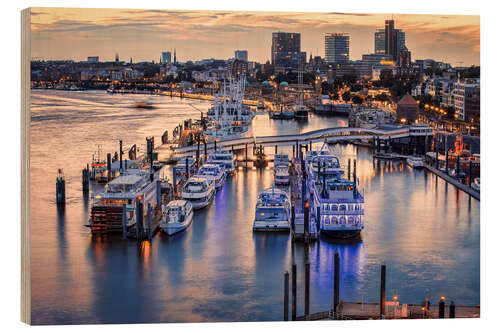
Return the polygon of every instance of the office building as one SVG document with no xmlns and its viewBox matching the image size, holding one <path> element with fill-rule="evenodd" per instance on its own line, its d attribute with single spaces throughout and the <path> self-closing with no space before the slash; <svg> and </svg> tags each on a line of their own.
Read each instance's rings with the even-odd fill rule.
<svg viewBox="0 0 500 333">
<path fill-rule="evenodd" d="M 333 33 L 325 35 L 325 58 L 327 63 L 344 63 L 349 61 L 349 53 L 350 35 L 343 33 Z"/>
<path fill-rule="evenodd" d="M 98 63 L 99 61 L 99 56 L 90 56 L 87 58 L 87 62 L 90 63 Z"/>
<path fill-rule="evenodd" d="M 167 52 L 169 51 L 165 52 L 162 52 L 161 55 L 161 61 L 162 63 L 167 64 L 171 63 L 171 52 Z"/>
<path fill-rule="evenodd" d="M 395 62 L 395 63 L 399 63 L 399 58 L 401 50 L 406 50 L 406 35 L 404 31 L 400 29 L 395 29 L 394 24 L 394 20 L 385 20 L 385 29 L 378 29 L 374 34 L 374 49 L 376 54 L 390 54 Z"/>
<path fill-rule="evenodd" d="M 385 54 L 385 30 L 383 29 L 379 29 L 375 32 L 374 37 L 374 53 L 377 54 Z"/>
<path fill-rule="evenodd" d="M 291 68 L 296 69 L 300 61 L 305 61 L 305 59 L 302 59 L 300 35 L 299 33 L 273 32 L 272 34 L 272 38 L 271 57 L 272 65 L 276 67 L 281 67 L 289 69 Z"/>
<path fill-rule="evenodd" d="M 248 60 L 248 51 L 246 50 L 236 50 L 235 53 L 234 59 L 235 57 L 235 59 L 247 62 Z"/>
</svg>

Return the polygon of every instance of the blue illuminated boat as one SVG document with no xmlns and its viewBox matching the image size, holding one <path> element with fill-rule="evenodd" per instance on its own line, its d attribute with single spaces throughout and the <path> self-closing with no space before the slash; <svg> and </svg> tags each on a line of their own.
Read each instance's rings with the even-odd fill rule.
<svg viewBox="0 0 500 333">
<path fill-rule="evenodd" d="M 254 231 L 289 231 L 290 227 L 290 201 L 285 191 L 272 187 L 265 190 L 259 194 L 256 206 L 255 217 L 253 228 Z"/>
</svg>

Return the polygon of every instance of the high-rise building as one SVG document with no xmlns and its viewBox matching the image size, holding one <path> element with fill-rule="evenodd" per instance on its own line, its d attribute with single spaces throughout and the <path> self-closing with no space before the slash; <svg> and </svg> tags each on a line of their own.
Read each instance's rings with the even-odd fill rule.
<svg viewBox="0 0 500 333">
<path fill-rule="evenodd" d="M 174 64 L 177 64 L 177 61 L 176 50 L 174 47 Z"/>
<path fill-rule="evenodd" d="M 343 33 L 333 33 L 325 35 L 325 58 L 327 63 L 341 63 L 349 61 L 349 51 L 350 35 Z"/>
<path fill-rule="evenodd" d="M 234 58 L 238 60 L 244 61 L 248 61 L 248 51 L 246 50 L 237 50 L 236 49 Z"/>
<path fill-rule="evenodd" d="M 119 55 L 117 52 L 115 55 L 115 62 L 118 63 L 119 61 Z"/>
<path fill-rule="evenodd" d="M 162 52 L 161 55 L 161 62 L 163 63 L 167 63 L 167 64 L 171 63 L 171 52 L 165 51 L 167 52 Z"/>
<path fill-rule="evenodd" d="M 374 46 L 375 54 L 385 54 L 385 30 L 383 29 L 379 29 L 375 32 L 374 37 Z"/>
<path fill-rule="evenodd" d="M 272 34 L 272 44 L 271 55 L 272 65 L 279 67 L 288 68 L 298 68 L 299 61 L 305 61 L 305 59 L 300 59 L 303 57 L 303 53 L 301 53 L 301 48 L 300 33 L 274 32 Z"/>
</svg>

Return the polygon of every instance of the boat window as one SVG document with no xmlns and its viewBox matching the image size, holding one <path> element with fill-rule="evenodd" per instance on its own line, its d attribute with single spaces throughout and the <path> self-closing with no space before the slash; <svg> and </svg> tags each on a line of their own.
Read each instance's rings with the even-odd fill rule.
<svg viewBox="0 0 500 333">
<path fill-rule="evenodd" d="M 334 211 L 338 211 L 338 206 L 335 204 L 330 205 L 332 206 L 332 209 L 330 210 Z"/>
<path fill-rule="evenodd" d="M 340 211 L 345 211 L 346 210 L 346 206 L 344 205 L 340 205 Z"/>
<path fill-rule="evenodd" d="M 331 223 L 333 224 L 337 224 L 338 223 L 338 219 L 336 217 L 332 217 L 331 219 Z"/>
<path fill-rule="evenodd" d="M 346 222 L 346 218 L 344 217 L 340 217 L 339 222 L 341 224 L 345 224 Z"/>
</svg>

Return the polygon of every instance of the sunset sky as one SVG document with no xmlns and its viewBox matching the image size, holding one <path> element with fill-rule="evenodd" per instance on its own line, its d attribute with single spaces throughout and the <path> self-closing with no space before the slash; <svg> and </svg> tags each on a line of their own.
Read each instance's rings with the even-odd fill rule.
<svg viewBox="0 0 500 333">
<path fill-rule="evenodd" d="M 412 60 L 429 58 L 450 63 L 455 66 L 462 65 L 479 65 L 480 53 L 480 16 L 446 15 L 424 15 L 325 13 L 243 12 L 219 11 L 194 11 L 99 9 L 32 8 L 32 58 L 50 60 L 63 59 L 86 60 L 87 56 L 99 56 L 101 61 L 112 60 L 118 52 L 121 60 L 127 61 L 132 57 L 134 62 L 159 60 L 161 52 L 177 50 L 178 61 L 197 60 L 208 58 L 227 59 L 234 56 L 234 50 L 247 49 L 249 61 L 265 62 L 270 59 L 271 33 L 277 31 L 300 32 L 302 49 L 309 54 L 324 56 L 324 33 L 345 32 L 351 35 L 350 58 L 354 60 L 360 59 L 362 54 L 374 52 L 374 31 L 384 27 L 384 19 L 395 19 L 395 27 L 405 30 L 407 47 L 412 53 Z"/>
</svg>

